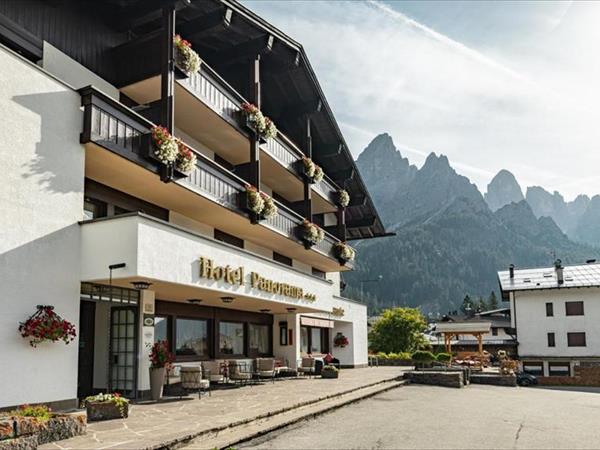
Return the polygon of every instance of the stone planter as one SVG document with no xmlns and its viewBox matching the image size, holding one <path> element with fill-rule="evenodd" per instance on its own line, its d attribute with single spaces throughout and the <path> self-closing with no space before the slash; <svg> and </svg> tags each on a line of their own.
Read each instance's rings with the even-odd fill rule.
<svg viewBox="0 0 600 450">
<path fill-rule="evenodd" d="M 336 370 L 324 369 L 321 372 L 321 376 L 322 378 L 331 379 L 337 379 L 339 376 L 339 371 Z"/>
<path fill-rule="evenodd" d="M 111 420 L 113 419 L 128 418 L 128 410 L 129 404 L 125 403 L 121 408 L 116 403 L 109 401 L 105 402 L 86 402 L 86 407 L 87 419 L 89 422 L 94 421 Z"/>
<path fill-rule="evenodd" d="M 160 368 L 149 368 L 150 376 L 150 382 L 151 396 L 152 400 L 157 401 L 162 397 L 166 370 L 165 366 Z"/>
<path fill-rule="evenodd" d="M 46 421 L 41 421 L 33 417 L 12 416 L 10 417 L 0 417 L 0 450 L 15 450 L 34 449 L 40 445 L 81 435 L 86 433 L 86 417 L 82 414 L 56 414 Z"/>
</svg>

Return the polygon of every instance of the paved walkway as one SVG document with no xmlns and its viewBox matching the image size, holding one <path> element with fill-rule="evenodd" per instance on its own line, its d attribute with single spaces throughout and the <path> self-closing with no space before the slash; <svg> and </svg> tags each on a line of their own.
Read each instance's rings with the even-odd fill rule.
<svg viewBox="0 0 600 450">
<path fill-rule="evenodd" d="M 187 399 L 149 404 L 131 405 L 129 419 L 123 419 L 90 423 L 86 435 L 42 446 L 39 449 L 135 449 L 158 448 L 167 443 L 172 443 L 188 439 L 201 433 L 221 427 L 225 427 L 299 405 L 400 376 L 406 368 L 392 367 L 379 367 L 377 368 L 351 369 L 341 370 L 339 379 L 305 378 L 276 380 L 275 384 L 269 382 L 259 385 L 213 391 L 211 397 L 204 396 L 199 401 L 196 394 Z"/>
</svg>

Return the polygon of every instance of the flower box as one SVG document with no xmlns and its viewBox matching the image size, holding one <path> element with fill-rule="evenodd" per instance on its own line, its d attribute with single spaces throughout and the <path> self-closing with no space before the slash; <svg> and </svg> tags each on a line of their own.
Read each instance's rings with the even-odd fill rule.
<svg viewBox="0 0 600 450">
<path fill-rule="evenodd" d="M 104 402 L 97 402 L 87 401 L 85 403 L 88 422 L 126 418 L 128 417 L 129 404 L 125 403 L 121 406 L 112 401 Z"/>
<path fill-rule="evenodd" d="M 334 366 L 330 365 L 326 365 L 322 368 L 321 373 L 321 377 L 327 379 L 337 379 L 339 376 L 339 370 Z"/>
</svg>

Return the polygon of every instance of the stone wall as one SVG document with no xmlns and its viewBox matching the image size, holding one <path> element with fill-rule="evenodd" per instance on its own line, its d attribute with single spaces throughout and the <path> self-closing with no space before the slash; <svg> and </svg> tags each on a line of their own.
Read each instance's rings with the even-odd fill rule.
<svg viewBox="0 0 600 450">
<path fill-rule="evenodd" d="M 387 359 L 379 358 L 378 363 L 381 366 L 404 366 L 402 367 L 414 366 L 414 364 L 412 360 L 396 359 Z"/>
<path fill-rule="evenodd" d="M 85 434 L 86 430 L 86 417 L 82 414 L 56 415 L 45 422 L 32 417 L 0 417 L 0 450 L 15 450 L 36 449 L 38 445 L 65 439 L 75 436 Z"/>
<path fill-rule="evenodd" d="M 593 367 L 575 366 L 574 372 L 574 376 L 553 376 L 537 377 L 538 381 L 540 385 L 553 385 L 558 386 L 563 385 L 570 386 L 568 385 L 577 386 L 600 386 L 600 367 Z"/>
<path fill-rule="evenodd" d="M 413 371 L 404 373 L 404 378 L 415 384 L 419 384 L 434 385 L 448 387 L 460 388 L 464 386 L 463 372 L 459 371 L 454 372 L 446 371 Z"/>
<path fill-rule="evenodd" d="M 474 384 L 482 384 L 513 387 L 517 385 L 517 380 L 515 375 L 507 375 L 485 374 L 472 374 L 470 378 L 470 382 Z"/>
</svg>

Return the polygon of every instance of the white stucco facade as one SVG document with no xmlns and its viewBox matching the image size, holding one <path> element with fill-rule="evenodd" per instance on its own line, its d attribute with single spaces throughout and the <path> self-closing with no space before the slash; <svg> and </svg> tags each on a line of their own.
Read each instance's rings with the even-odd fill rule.
<svg viewBox="0 0 600 450">
<path fill-rule="evenodd" d="M 0 87 L 0 134 L 5 137 L 0 141 L 0 159 L 3 167 L 4 179 L 0 188 L 0 306 L 0 339 L 2 346 L 0 353 L 0 407 L 25 403 L 68 400 L 76 397 L 78 340 L 68 345 L 61 343 L 44 343 L 33 349 L 17 332 L 17 327 L 36 311 L 36 304 L 53 305 L 58 314 L 78 326 L 80 277 L 77 269 L 80 258 L 80 228 L 77 222 L 83 218 L 84 148 L 78 143 L 82 117 L 79 94 L 11 52 L 0 47 L 0 66 L 3 72 Z"/>
</svg>

